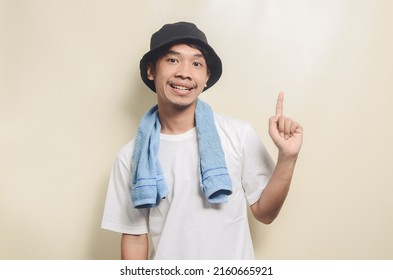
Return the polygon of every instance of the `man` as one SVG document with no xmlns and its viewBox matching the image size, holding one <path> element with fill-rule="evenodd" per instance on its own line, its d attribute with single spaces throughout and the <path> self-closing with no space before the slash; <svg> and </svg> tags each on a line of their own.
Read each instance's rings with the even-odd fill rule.
<svg viewBox="0 0 393 280">
<path fill-rule="evenodd" d="M 299 151 L 301 147 L 303 130 L 299 124 L 283 115 L 283 94 L 279 93 L 275 115 L 269 119 L 269 133 L 278 150 L 278 159 L 275 165 L 253 129 L 246 123 L 213 113 L 208 105 L 198 99 L 201 93 L 215 84 L 220 78 L 222 71 L 221 60 L 207 41 L 205 34 L 192 23 L 181 22 L 165 25 L 151 37 L 151 50 L 143 56 L 140 64 L 141 76 L 145 84 L 157 94 L 157 106 L 152 108 L 141 121 L 136 138 L 121 149 L 114 164 L 109 185 L 102 227 L 122 233 L 121 248 L 121 259 L 254 259 L 254 254 L 247 216 L 247 204 L 255 218 L 268 225 L 277 217 L 287 195 Z"/>
</svg>

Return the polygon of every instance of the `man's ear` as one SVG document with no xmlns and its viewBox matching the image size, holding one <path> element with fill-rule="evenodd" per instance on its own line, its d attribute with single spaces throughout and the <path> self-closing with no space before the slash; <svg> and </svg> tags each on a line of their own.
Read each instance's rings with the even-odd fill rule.
<svg viewBox="0 0 393 280">
<path fill-rule="evenodd" d="M 207 78 L 206 83 L 210 78 L 211 72 L 208 68 L 207 74 Z"/>
<path fill-rule="evenodd" d="M 152 64 L 150 63 L 148 63 L 147 68 L 147 77 L 149 80 L 154 81 L 154 68 Z"/>
</svg>

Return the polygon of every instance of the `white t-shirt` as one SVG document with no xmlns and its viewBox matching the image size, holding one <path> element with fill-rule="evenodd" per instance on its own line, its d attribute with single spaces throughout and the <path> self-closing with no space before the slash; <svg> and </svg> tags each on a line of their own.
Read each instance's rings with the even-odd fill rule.
<svg viewBox="0 0 393 280">
<path fill-rule="evenodd" d="M 160 134 L 159 158 L 168 189 L 168 196 L 162 200 L 158 207 L 149 209 L 135 209 L 130 198 L 132 159 L 134 140 L 123 147 L 118 154 L 111 173 L 102 224 L 102 228 L 122 233 L 135 234 L 149 233 L 151 239 L 150 258 L 155 259 L 254 259 L 254 253 L 247 216 L 247 204 L 251 205 L 258 200 L 272 173 L 274 167 L 274 163 L 254 131 L 249 124 L 224 116 L 215 114 L 215 121 L 225 155 L 225 159 L 232 182 L 233 193 L 228 197 L 228 202 L 223 204 L 209 204 L 200 188 L 199 181 L 199 159 L 196 130 L 195 128 L 183 134 L 177 135 Z"/>
</svg>

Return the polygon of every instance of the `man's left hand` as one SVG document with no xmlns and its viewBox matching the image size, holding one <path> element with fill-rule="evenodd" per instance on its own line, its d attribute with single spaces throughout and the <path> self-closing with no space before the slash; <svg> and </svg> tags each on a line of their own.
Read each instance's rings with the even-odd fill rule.
<svg viewBox="0 0 393 280">
<path fill-rule="evenodd" d="M 276 110 L 276 114 L 269 119 L 269 132 L 270 136 L 277 147 L 279 151 L 279 155 L 288 158 L 296 158 L 301 149 L 303 138 L 303 129 L 301 125 L 295 121 L 287 117 L 283 113 L 283 108 L 284 94 L 285 93 L 281 92 L 278 97 L 277 101 Z"/>
</svg>

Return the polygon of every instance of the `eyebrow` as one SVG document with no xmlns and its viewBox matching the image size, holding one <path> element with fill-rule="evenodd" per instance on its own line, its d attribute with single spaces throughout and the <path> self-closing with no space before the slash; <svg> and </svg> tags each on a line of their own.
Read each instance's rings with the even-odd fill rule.
<svg viewBox="0 0 393 280">
<path fill-rule="evenodd" d="M 168 54 L 176 55 L 180 56 L 182 54 L 178 52 L 170 49 L 170 51 L 169 49 L 165 55 L 170 55 Z M 204 58 L 203 54 L 201 53 L 197 53 L 193 55 L 195 56 L 193 57 Z"/>
</svg>

